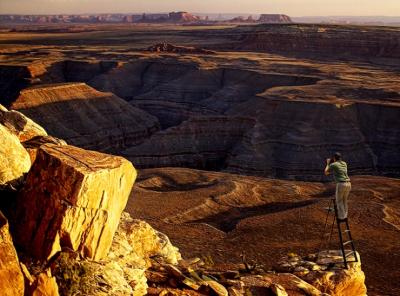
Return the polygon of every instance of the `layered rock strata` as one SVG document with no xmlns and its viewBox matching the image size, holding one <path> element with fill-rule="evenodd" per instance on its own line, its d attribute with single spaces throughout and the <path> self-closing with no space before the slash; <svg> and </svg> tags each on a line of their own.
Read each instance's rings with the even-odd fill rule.
<svg viewBox="0 0 400 296">
<path fill-rule="evenodd" d="M 234 117 L 213 117 L 193 117 L 179 126 L 170 128 L 154 135 L 147 141 L 141 145 L 133 147 L 124 151 L 123 155 L 131 160 L 139 167 L 152 167 L 179 166 L 208 169 L 217 169 L 224 165 L 229 153 L 237 143 L 241 141 L 246 131 L 254 125 L 254 121 L 248 118 Z"/>
<path fill-rule="evenodd" d="M 122 158 L 107 155 L 70 146 L 60 146 L 52 144 L 47 144 L 40 147 L 33 166 L 28 175 L 25 186 L 19 196 L 18 202 L 19 206 L 17 214 L 16 237 L 17 243 L 27 252 L 41 259 L 49 258 L 64 247 L 79 252 L 82 256 L 94 259 L 100 259 L 106 256 L 112 243 L 113 235 L 118 225 L 120 216 L 125 206 L 134 181 L 136 177 L 136 173 L 131 163 Z"/>
<path fill-rule="evenodd" d="M 264 25 L 241 27 L 230 29 L 229 33 L 235 33 L 239 36 L 237 45 L 233 46 L 238 50 L 261 51 L 302 55 L 306 54 L 310 55 L 331 56 L 377 57 L 398 58 L 400 53 L 400 42 L 399 38 L 400 32 L 396 29 L 381 27 L 364 27 L 361 34 L 359 26 L 318 25 L 292 24 L 285 25 L 276 25 L 272 26 Z"/>
<path fill-rule="evenodd" d="M 11 107 L 34 119 L 47 129 L 51 135 L 65 139 L 68 143 L 89 149 L 97 149 L 103 151 L 116 151 L 122 148 L 140 143 L 151 134 L 158 129 L 158 123 L 156 119 L 145 112 L 134 107 L 112 94 L 100 92 L 82 83 L 75 83 L 37 87 L 24 90 L 14 102 Z"/>
<path fill-rule="evenodd" d="M 115 151 L 128 157 L 141 167 L 172 166 L 185 166 L 203 169 L 224 169 L 231 172 L 271 177 L 306 180 L 327 180 L 321 174 L 324 160 L 336 150 L 340 150 L 350 164 L 351 174 L 383 174 L 396 177 L 399 171 L 397 147 L 399 143 L 397 118 L 399 113 L 398 101 L 400 90 L 395 83 L 398 79 L 392 72 L 370 66 L 345 66 L 338 63 L 328 66 L 324 63 L 274 60 L 248 59 L 233 62 L 226 58 L 224 62 L 235 66 L 217 66 L 214 57 L 185 57 L 185 59 L 169 56 L 168 58 L 154 57 L 142 57 L 126 63 L 64 61 L 47 66 L 48 73 L 40 76 L 43 81 L 58 82 L 80 79 L 101 90 L 110 90 L 129 101 L 132 106 L 143 110 L 157 118 L 163 131 L 158 134 L 156 129 L 137 141 L 125 141 L 123 145 L 113 144 L 118 147 Z M 85 147 L 94 145 L 98 149 L 104 149 L 103 142 L 90 141 L 82 135 L 76 143 Z M 65 130 L 60 128 L 58 136 L 69 139 Z M 159 150 L 154 149 L 156 142 L 163 143 Z M 238 116 L 242 120 L 251 124 L 238 123 Z M 59 124 L 68 127 L 67 119 Z M 215 141 L 218 151 L 209 144 Z M 219 145 L 228 139 L 229 145 Z M 39 120 L 42 113 L 35 113 Z M 97 133 L 90 128 L 90 134 Z"/>
<path fill-rule="evenodd" d="M 19 260 L 15 249 L 13 243 L 11 235 L 9 231 L 9 226 L 8 222 L 6 218 L 0 210 L 0 280 L 0 287 L 1 295 L 8 296 L 24 296 L 24 278 L 20 268 Z"/>
</svg>

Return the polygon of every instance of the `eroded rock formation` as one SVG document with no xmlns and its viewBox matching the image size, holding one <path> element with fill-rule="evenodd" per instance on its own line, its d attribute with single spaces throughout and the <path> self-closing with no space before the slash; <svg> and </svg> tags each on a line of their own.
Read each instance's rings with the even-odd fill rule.
<svg viewBox="0 0 400 296">
<path fill-rule="evenodd" d="M 282 14 L 261 14 L 259 20 L 258 18 L 258 22 L 263 23 L 272 23 L 276 24 L 283 23 L 292 23 L 292 21 L 290 17 L 286 15 Z"/>
<path fill-rule="evenodd" d="M 237 117 L 225 117 L 221 116 L 217 117 L 208 116 L 191 118 L 178 126 L 170 128 L 153 136 L 147 141 L 141 145 L 125 150 L 122 154 L 133 161 L 138 167 L 160 167 L 177 166 L 208 169 L 217 169 L 225 164 L 230 152 L 237 143 L 241 141 L 244 135 L 256 123 L 249 118 Z"/>
<path fill-rule="evenodd" d="M 14 247 L 13 242 L 11 235 L 9 231 L 9 226 L 8 222 L 6 218 L 0 210 L 0 287 L 1 295 L 8 296 L 24 296 L 24 278 L 20 268 L 19 261 L 16 251 Z"/>
<path fill-rule="evenodd" d="M 40 147 L 33 166 L 27 177 L 26 184 L 20 194 L 18 202 L 19 206 L 17 216 L 18 222 L 16 239 L 18 244 L 27 252 L 41 259 L 49 258 L 64 247 L 79 252 L 82 256 L 94 259 L 100 259 L 106 256 L 111 245 L 114 233 L 118 225 L 120 216 L 125 206 L 134 181 L 136 177 L 136 173 L 131 163 L 122 158 L 111 156 L 66 145 L 62 146 L 47 144 Z"/>
<path fill-rule="evenodd" d="M 242 55 L 235 57 L 208 56 L 162 57 L 142 55 L 127 62 L 104 62 L 64 61 L 48 64 L 37 78 L 44 82 L 61 82 L 81 80 L 101 90 L 112 91 L 129 102 L 137 110 L 144 110 L 145 119 L 151 118 L 157 128 L 150 128 L 151 124 L 141 124 L 132 122 L 135 112 L 118 110 L 124 116 L 104 115 L 108 120 L 104 122 L 103 112 L 84 121 L 77 110 L 91 108 L 90 103 L 77 100 L 73 108 L 67 108 L 77 125 L 70 126 L 70 118 L 57 119 L 57 126 L 49 119 L 42 123 L 55 131 L 51 134 L 65 139 L 70 143 L 85 148 L 111 151 L 127 156 L 141 168 L 163 166 L 185 166 L 202 169 L 215 169 L 244 174 L 302 180 L 327 180 L 321 173 L 324 160 L 336 150 L 340 150 L 350 164 L 351 174 L 383 174 L 397 177 L 399 170 L 399 160 L 397 150 L 399 144 L 398 123 L 400 89 L 395 72 L 370 65 L 366 66 L 310 61 L 304 63 L 297 60 L 283 61 L 279 58 L 260 59 L 256 56 L 244 59 Z M 34 107 L 26 106 L 23 112 L 30 114 L 38 121 L 44 121 L 42 115 L 51 112 L 46 103 Z M 83 93 L 90 93 L 89 98 L 99 93 L 84 85 L 63 85 L 83 98 Z M 51 96 L 55 101 L 63 101 L 63 91 L 52 91 L 43 87 L 42 96 Z M 109 103 L 115 101 L 111 99 L 104 101 L 104 110 Z M 109 130 L 97 129 L 97 125 L 107 126 Z M 22 101 L 24 90 L 15 104 Z M 158 130 L 158 121 L 162 130 Z"/>
<path fill-rule="evenodd" d="M 364 27 L 361 35 L 359 26 L 346 26 L 324 25 L 315 24 L 311 25 L 299 24 L 290 24 L 288 25 L 263 25 L 234 28 L 231 33 L 235 32 L 240 36 L 236 48 L 241 50 L 262 51 L 278 53 L 286 53 L 292 55 L 326 56 L 357 57 L 377 57 L 398 58 L 400 53 L 399 40 L 399 31 L 390 29 L 375 27 Z"/>
<path fill-rule="evenodd" d="M 153 132 L 158 129 L 158 123 L 156 119 L 145 112 L 134 107 L 112 94 L 100 92 L 82 83 L 73 83 L 60 85 L 44 86 L 23 90 L 18 98 L 12 103 L 12 108 L 17 110 L 34 119 L 47 129 L 51 135 L 65 139 L 68 143 L 90 149 L 97 149 L 103 151 L 116 151 L 122 148 L 140 143 Z"/>
</svg>

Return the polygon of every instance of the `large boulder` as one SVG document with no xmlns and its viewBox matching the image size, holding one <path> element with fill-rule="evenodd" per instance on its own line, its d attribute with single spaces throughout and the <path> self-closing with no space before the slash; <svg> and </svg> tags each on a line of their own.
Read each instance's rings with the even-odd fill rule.
<svg viewBox="0 0 400 296">
<path fill-rule="evenodd" d="M 143 220 L 133 219 L 128 213 L 124 212 L 121 217 L 120 224 L 118 228 L 108 257 L 117 260 L 123 258 L 124 262 L 135 262 L 139 265 L 148 267 L 151 265 L 150 258 L 159 257 L 166 263 L 176 265 L 182 259 L 178 248 L 172 245 L 168 237 L 164 234 L 156 230 Z"/>
<path fill-rule="evenodd" d="M 13 110 L 8 111 L 4 106 L 0 105 L 0 123 L 6 127 L 14 134 L 18 137 L 21 142 L 23 142 L 37 136 L 46 136 L 47 134 L 44 128 L 39 125 L 23 114 L 17 111 Z"/>
<path fill-rule="evenodd" d="M 19 262 L 16 251 L 14 247 L 13 242 L 11 236 L 9 232 L 9 227 L 8 222 L 4 215 L 0 211 L 0 290 L 0 294 L 4 296 L 20 296 L 24 295 L 24 280 L 23 275 L 20 268 Z"/>
<path fill-rule="evenodd" d="M 60 146 L 52 144 L 47 144 L 40 147 L 33 166 L 27 177 L 26 183 L 18 198 L 18 207 L 16 217 L 19 222 L 16 226 L 16 236 L 17 244 L 27 252 L 39 259 L 46 259 L 65 248 L 78 252 L 81 256 L 96 260 L 103 258 L 107 255 L 122 212 L 125 206 L 136 176 L 136 171 L 130 162 L 123 158 L 85 150 L 68 145 Z"/>
<path fill-rule="evenodd" d="M 0 124 L 0 189 L 6 187 L 10 186 L 14 186 L 29 170 L 31 166 L 31 163 L 29 155 L 20 142 L 17 136 L 12 134 L 4 125 Z"/>
<path fill-rule="evenodd" d="M 145 295 L 147 290 L 147 282 L 145 274 L 146 269 L 152 265 L 150 258 L 156 258 L 160 261 L 170 264 L 175 265 L 181 260 L 181 255 L 178 249 L 172 245 L 168 237 L 164 234 L 152 228 L 149 224 L 142 220 L 133 219 L 126 211 L 122 215 L 118 229 L 115 235 L 114 240 L 108 258 L 122 267 L 124 277 L 132 288 L 134 295 Z"/>
</svg>

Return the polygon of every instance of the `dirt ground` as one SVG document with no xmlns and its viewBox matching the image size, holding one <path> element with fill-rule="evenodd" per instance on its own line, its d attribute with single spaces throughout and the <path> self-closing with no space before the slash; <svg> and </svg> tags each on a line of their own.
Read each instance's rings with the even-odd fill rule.
<svg viewBox="0 0 400 296">
<path fill-rule="evenodd" d="M 211 256 L 216 263 L 228 262 L 241 262 L 241 254 L 245 253 L 248 259 L 256 261 L 267 269 L 271 268 L 277 259 L 289 252 L 293 252 L 303 255 L 318 251 L 322 242 L 322 249 L 338 249 L 337 233 L 335 227 L 332 241 L 328 245 L 328 237 L 322 238 L 326 213 L 324 209 L 333 195 L 334 187 L 330 184 L 285 181 L 176 168 L 155 169 L 142 170 L 128 203 L 127 210 L 136 218 L 144 219 L 156 228 L 167 234 L 175 245 L 179 247 L 184 257 Z M 356 247 L 360 254 L 367 281 L 368 295 L 400 295 L 400 286 L 398 280 L 400 276 L 400 219 L 400 180 L 380 177 L 364 176 L 356 176 L 352 178 L 353 187 L 349 204 L 350 208 L 349 219 Z"/>
</svg>

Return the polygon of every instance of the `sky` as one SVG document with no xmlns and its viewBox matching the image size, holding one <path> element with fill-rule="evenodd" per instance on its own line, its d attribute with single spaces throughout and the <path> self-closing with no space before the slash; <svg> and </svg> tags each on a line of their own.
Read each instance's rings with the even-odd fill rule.
<svg viewBox="0 0 400 296">
<path fill-rule="evenodd" d="M 185 11 L 201 13 L 280 13 L 287 14 L 291 16 L 332 16 L 336 15 L 345 16 L 400 16 L 400 0 L 0 0 L 0 14 L 23 14 L 96 13 L 131 13 L 154 12 Z"/>
</svg>

